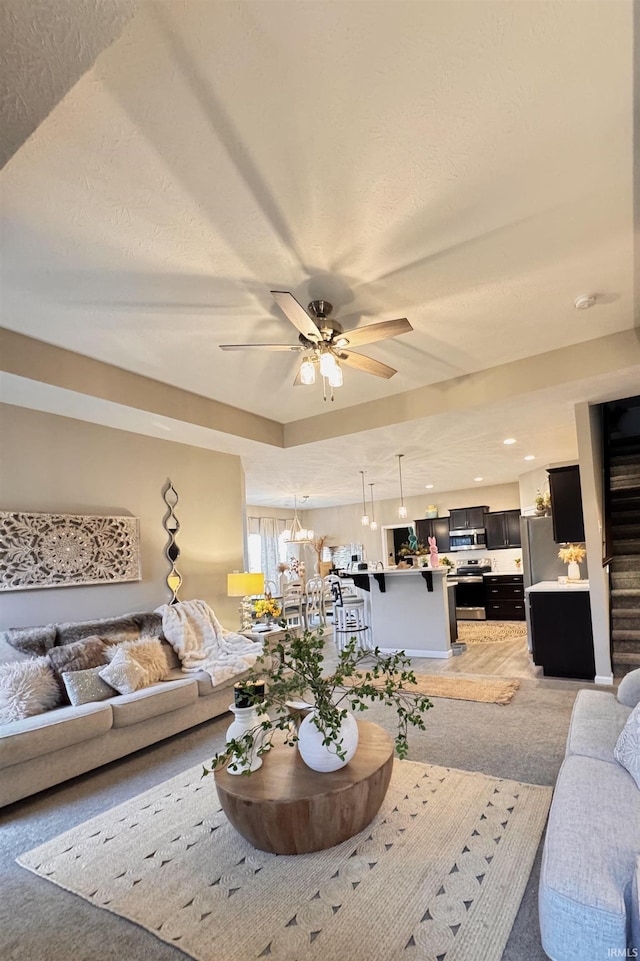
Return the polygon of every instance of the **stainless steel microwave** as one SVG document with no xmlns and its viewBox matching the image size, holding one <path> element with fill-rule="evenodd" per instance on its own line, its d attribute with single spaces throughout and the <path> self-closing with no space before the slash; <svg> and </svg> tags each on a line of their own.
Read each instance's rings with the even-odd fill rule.
<svg viewBox="0 0 640 961">
<path fill-rule="evenodd" d="M 451 530 L 449 534 L 450 545 L 448 550 L 452 551 L 465 551 L 486 548 L 486 542 L 485 529 L 469 529 L 465 530 Z"/>
</svg>

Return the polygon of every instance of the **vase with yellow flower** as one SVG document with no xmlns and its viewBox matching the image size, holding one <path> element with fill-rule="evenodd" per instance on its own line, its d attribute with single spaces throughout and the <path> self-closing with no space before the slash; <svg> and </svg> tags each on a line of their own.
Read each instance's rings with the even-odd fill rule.
<svg viewBox="0 0 640 961">
<path fill-rule="evenodd" d="M 254 605 L 254 610 L 256 619 L 267 625 L 271 624 L 274 620 L 280 616 L 281 612 L 281 607 L 275 599 L 270 596 L 265 597 L 256 601 Z"/>
<path fill-rule="evenodd" d="M 558 556 L 562 561 L 568 565 L 567 578 L 569 582 L 581 580 L 579 563 L 585 559 L 586 551 L 583 545 L 571 543 L 559 550 Z"/>
</svg>

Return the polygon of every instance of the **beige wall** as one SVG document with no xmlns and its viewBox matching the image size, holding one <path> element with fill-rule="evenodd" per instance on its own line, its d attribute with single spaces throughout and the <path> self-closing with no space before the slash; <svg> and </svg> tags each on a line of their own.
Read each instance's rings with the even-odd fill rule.
<svg viewBox="0 0 640 961">
<path fill-rule="evenodd" d="M 301 522 L 308 527 L 312 527 L 317 535 L 326 534 L 330 545 L 363 543 L 368 561 L 383 560 L 380 528 L 384 525 L 396 525 L 401 523 L 398 517 L 399 498 L 374 503 L 375 517 L 380 530 L 373 532 L 361 526 L 362 503 L 305 511 Z M 408 521 L 424 518 L 427 505 L 432 504 L 437 505 L 440 516 L 446 516 L 452 508 L 484 505 L 488 505 L 492 511 L 518 509 L 520 505 L 519 485 L 515 482 L 509 484 L 473 488 L 412 497 L 405 497 L 405 505 L 408 511 Z M 367 507 L 370 512 L 369 501 Z"/>
<path fill-rule="evenodd" d="M 9 592 L 0 595 L 0 628 L 100 617 L 153 609 L 170 598 L 164 581 L 169 565 L 164 553 L 168 538 L 161 523 L 167 509 L 160 493 L 169 476 L 180 498 L 175 512 L 181 525 L 176 539 L 181 552 L 177 566 L 184 579 L 180 599 L 202 598 L 212 606 L 226 627 L 238 628 L 237 599 L 226 597 L 226 573 L 243 567 L 243 529 L 244 477 L 239 457 L 152 438 L 8 405 L 0 405 L 1 462 L 0 467 L 0 510 L 111 515 L 132 515 L 140 518 L 142 574 L 140 582 L 85 587 Z"/>
</svg>

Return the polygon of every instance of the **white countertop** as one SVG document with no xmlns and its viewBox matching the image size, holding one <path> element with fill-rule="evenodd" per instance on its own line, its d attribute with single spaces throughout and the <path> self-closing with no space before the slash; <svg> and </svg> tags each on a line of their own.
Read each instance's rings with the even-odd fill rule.
<svg viewBox="0 0 640 961">
<path fill-rule="evenodd" d="M 589 580 L 583 580 L 581 581 L 562 584 L 557 581 L 547 581 L 539 582 L 525 589 L 525 593 L 551 592 L 556 591 L 562 592 L 573 591 L 589 591 Z"/>
</svg>

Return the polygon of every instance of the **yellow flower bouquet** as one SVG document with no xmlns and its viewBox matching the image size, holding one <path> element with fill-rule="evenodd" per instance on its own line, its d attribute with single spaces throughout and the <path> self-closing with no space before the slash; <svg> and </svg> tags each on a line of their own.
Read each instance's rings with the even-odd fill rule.
<svg viewBox="0 0 640 961">
<path fill-rule="evenodd" d="M 257 600 L 254 605 L 254 610 L 258 618 L 265 617 L 275 618 L 280 616 L 281 612 L 281 608 L 277 601 L 270 597 L 264 597 L 266 598 Z"/>
<path fill-rule="evenodd" d="M 586 555 L 586 549 L 580 544 L 575 544 L 571 543 L 567 547 L 559 549 L 558 556 L 566 565 L 572 562 L 579 563 L 583 561 Z"/>
</svg>

